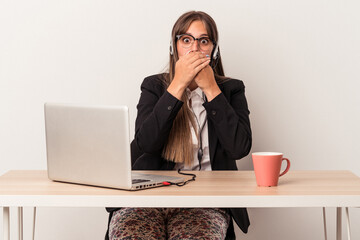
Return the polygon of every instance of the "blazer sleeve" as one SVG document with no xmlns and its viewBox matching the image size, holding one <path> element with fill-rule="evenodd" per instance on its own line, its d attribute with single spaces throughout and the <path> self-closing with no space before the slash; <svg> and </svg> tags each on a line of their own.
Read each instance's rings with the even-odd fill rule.
<svg viewBox="0 0 360 240">
<path fill-rule="evenodd" d="M 222 147 L 231 159 L 239 159 L 247 155 L 250 151 L 252 143 L 252 136 L 249 117 L 249 112 L 245 94 L 245 87 L 242 81 L 238 80 L 228 80 L 230 81 L 223 84 L 225 86 L 220 86 L 222 93 L 217 96 L 210 102 L 205 102 L 204 106 L 207 112 L 208 117 L 208 121 L 210 121 L 214 127 L 213 131 L 214 131 Z"/>
<path fill-rule="evenodd" d="M 141 94 L 137 108 L 138 111 L 135 126 L 135 142 L 140 150 L 145 153 L 160 154 L 167 140 L 174 120 L 183 103 L 166 91 L 166 90 L 161 81 L 158 77 L 152 76 L 144 79 L 144 80 L 141 86 Z"/>
</svg>

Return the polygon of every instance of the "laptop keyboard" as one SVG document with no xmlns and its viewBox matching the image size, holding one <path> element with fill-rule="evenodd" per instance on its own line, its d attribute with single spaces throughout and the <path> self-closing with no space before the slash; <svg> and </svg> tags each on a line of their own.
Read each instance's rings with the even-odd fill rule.
<svg viewBox="0 0 360 240">
<path fill-rule="evenodd" d="M 144 182 L 148 182 L 151 180 L 143 179 L 132 179 L 132 184 L 140 183 Z"/>
</svg>

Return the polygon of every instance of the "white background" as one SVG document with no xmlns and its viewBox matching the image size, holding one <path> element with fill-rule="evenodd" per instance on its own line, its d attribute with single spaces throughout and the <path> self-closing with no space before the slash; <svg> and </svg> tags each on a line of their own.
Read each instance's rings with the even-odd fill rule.
<svg viewBox="0 0 360 240">
<path fill-rule="evenodd" d="M 11 169 L 46 169 L 43 103 L 48 101 L 93 104 L 113 104 L 128 105 L 130 109 L 131 133 L 133 137 L 136 106 L 140 92 L 140 85 L 144 77 L 161 72 L 167 67 L 171 28 L 178 17 L 187 10 L 202 10 L 210 14 L 217 23 L 220 35 L 220 46 L 226 75 L 243 80 L 246 86 L 246 94 L 250 108 L 253 137 L 252 151 L 279 151 L 292 160 L 291 170 L 325 170 L 329 169 L 350 170 L 359 175 L 360 98 L 359 92 L 360 68 L 360 3 L 355 0 L 261 0 L 223 1 L 213 0 L 190 1 L 186 0 L 176 1 L 66 0 L 62 1 L 20 0 L 0 0 L 0 175 Z M 236 229 L 238 239 L 252 240 L 259 239 L 321 239 L 323 235 L 321 209 L 249 209 L 251 225 L 247 236 Z M 37 240 L 103 239 L 107 222 L 106 209 L 38 208 Z M 360 221 L 360 209 L 350 209 L 354 239 L 360 239 L 360 230 L 355 227 Z M 335 209 L 328 208 L 329 234 L 333 234 L 335 225 Z M 240 169 L 252 169 L 251 159 L 247 157 L 238 163 Z M 29 221 L 32 209 L 25 209 L 25 220 Z M 30 229 L 25 229 L 25 238 L 30 240 Z"/>
</svg>

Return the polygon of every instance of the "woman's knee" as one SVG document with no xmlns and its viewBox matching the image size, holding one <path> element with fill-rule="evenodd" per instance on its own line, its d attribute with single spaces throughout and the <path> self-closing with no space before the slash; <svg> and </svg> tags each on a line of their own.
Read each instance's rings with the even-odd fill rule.
<svg viewBox="0 0 360 240">
<path fill-rule="evenodd" d="M 168 225 L 168 231 L 169 239 L 225 239 L 226 233 L 229 225 L 230 217 L 228 213 L 223 209 L 195 208 L 193 209 L 184 209 L 176 214 L 169 220 Z"/>
<path fill-rule="evenodd" d="M 161 209 L 151 208 L 122 208 L 114 213 L 110 223 L 109 232 L 109 236 L 111 240 L 120 239 L 134 239 L 132 238 L 141 239 L 166 239 L 165 223 Z"/>
</svg>

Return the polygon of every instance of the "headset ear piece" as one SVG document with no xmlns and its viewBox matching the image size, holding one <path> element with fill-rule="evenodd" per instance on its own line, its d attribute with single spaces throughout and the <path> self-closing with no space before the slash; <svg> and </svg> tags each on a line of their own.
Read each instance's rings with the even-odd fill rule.
<svg viewBox="0 0 360 240">
<path fill-rule="evenodd" d="M 173 42 L 172 41 L 170 42 L 169 51 L 170 55 L 173 55 L 174 54 L 173 47 Z"/>
<path fill-rule="evenodd" d="M 216 60 L 218 58 L 219 50 L 219 45 L 217 44 L 214 49 L 213 54 L 214 55 L 212 55 L 214 60 Z"/>
</svg>

